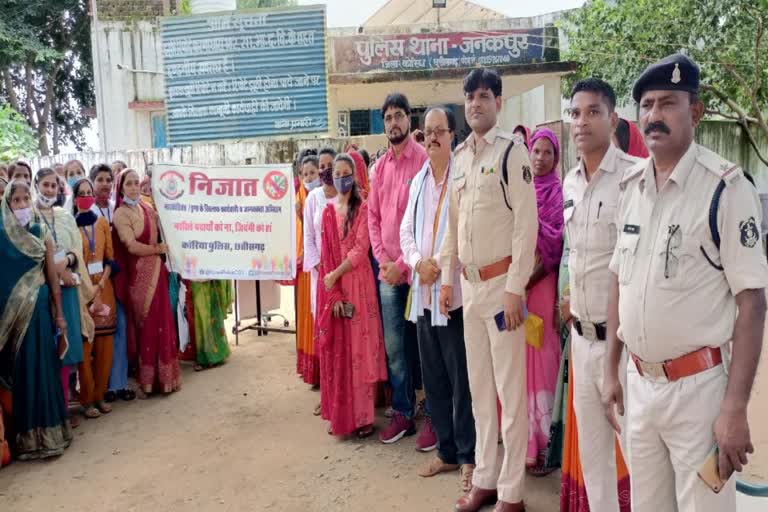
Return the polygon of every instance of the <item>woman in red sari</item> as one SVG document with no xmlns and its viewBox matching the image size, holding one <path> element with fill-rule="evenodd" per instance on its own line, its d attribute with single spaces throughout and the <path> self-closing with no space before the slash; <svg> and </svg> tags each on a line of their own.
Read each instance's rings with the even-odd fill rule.
<svg viewBox="0 0 768 512">
<path fill-rule="evenodd" d="M 334 160 L 334 184 L 339 194 L 337 204 L 329 204 L 323 212 L 320 275 L 324 286 L 318 286 L 318 306 L 316 332 L 320 358 L 321 386 L 321 416 L 330 422 L 329 434 L 341 436 L 356 433 L 359 438 L 370 436 L 373 432 L 375 389 L 377 383 L 387 379 L 382 325 L 368 252 L 370 245 L 367 221 L 367 204 L 362 200 L 355 178 L 355 163 L 348 154 L 340 154 Z"/>
<path fill-rule="evenodd" d="M 156 212 L 141 200 L 139 176 L 135 170 L 125 169 L 118 177 L 116 185 L 116 203 L 113 238 L 115 258 L 120 269 L 115 279 L 116 292 L 119 301 L 125 306 L 128 319 L 128 353 L 129 361 L 135 362 L 138 355 L 138 380 L 141 392 L 146 395 L 156 391 L 170 393 L 179 389 L 181 381 L 178 357 L 176 328 L 170 306 L 168 273 L 160 255 L 167 253 L 167 246 L 159 241 L 159 224 Z"/>
</svg>

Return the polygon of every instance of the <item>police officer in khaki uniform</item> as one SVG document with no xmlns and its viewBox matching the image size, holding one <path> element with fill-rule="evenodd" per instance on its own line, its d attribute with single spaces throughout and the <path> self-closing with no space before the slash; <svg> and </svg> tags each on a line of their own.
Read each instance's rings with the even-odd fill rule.
<svg viewBox="0 0 768 512">
<path fill-rule="evenodd" d="M 768 283 L 768 265 L 761 249 L 760 225 L 763 217 L 758 194 L 741 169 L 693 141 L 695 129 L 705 109 L 698 98 L 699 68 L 691 59 L 677 53 L 649 66 L 636 82 L 632 94 L 640 106 L 640 124 L 652 157 L 628 170 L 622 182 L 623 193 L 618 212 L 618 239 L 610 267 L 613 274 L 610 290 L 604 400 L 609 420 L 615 423 L 614 409 L 624 412 L 618 369 L 622 341 L 630 353 L 627 380 L 626 438 L 634 512 L 720 512 L 736 510 L 734 477 L 716 494 L 696 475 L 716 445 L 720 448 L 716 460 L 723 481 L 747 464 L 747 454 L 753 452 L 747 419 L 747 406 L 761 349 L 766 305 L 764 288 Z M 721 182 L 724 188 L 714 215 L 710 216 L 712 200 Z M 723 352 L 732 344 L 731 367 L 724 368 Z"/>
<path fill-rule="evenodd" d="M 448 227 L 440 252 L 441 282 L 440 305 L 442 314 L 450 314 L 454 267 L 463 265 L 461 283 L 464 305 L 464 325 L 469 381 L 476 427 L 476 464 L 470 492 L 458 500 L 455 508 L 460 512 L 473 512 L 498 499 L 495 511 L 500 512 L 523 512 L 523 484 L 527 443 L 526 362 L 523 304 L 525 287 L 534 267 L 538 223 L 536 199 L 528 153 L 521 138 L 517 137 L 506 158 L 507 176 L 505 181 L 502 162 L 514 137 L 495 126 L 502 103 L 502 83 L 498 73 L 489 69 L 475 69 L 464 78 L 465 116 L 473 132 L 455 151 L 455 176 L 452 182 Z M 504 447 L 503 458 L 498 453 L 498 415 L 496 405 L 497 394 L 502 406 L 501 430 Z"/>
<path fill-rule="evenodd" d="M 580 165 L 569 172 L 564 181 L 564 220 L 570 249 L 569 266 L 570 310 L 574 317 L 572 328 L 573 394 L 579 440 L 579 453 L 585 486 L 591 509 L 600 512 L 619 512 L 615 446 L 616 435 L 603 413 L 601 398 L 605 349 L 608 296 L 607 290 L 610 279 L 609 265 L 616 241 L 616 209 L 620 192 L 619 186 L 625 171 L 640 160 L 628 155 L 611 143 L 611 137 L 618 123 L 615 94 L 610 84 L 598 79 L 586 79 L 576 83 L 572 89 L 570 110 L 572 139 L 581 157 Z"/>
</svg>

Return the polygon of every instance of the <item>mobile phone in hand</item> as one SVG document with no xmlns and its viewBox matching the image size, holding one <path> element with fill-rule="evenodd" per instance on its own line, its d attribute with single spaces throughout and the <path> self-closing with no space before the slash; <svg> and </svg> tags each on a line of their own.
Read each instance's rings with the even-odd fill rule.
<svg viewBox="0 0 768 512">
<path fill-rule="evenodd" d="M 502 310 L 493 317 L 496 323 L 498 330 L 501 332 L 506 330 L 506 324 L 504 311 Z M 523 320 L 527 319 L 528 313 L 527 307 L 523 302 Z"/>
<path fill-rule="evenodd" d="M 702 465 L 697 472 L 700 479 L 716 494 L 722 490 L 727 482 L 721 479 L 719 473 L 719 450 L 716 444 L 712 449 Z"/>
</svg>

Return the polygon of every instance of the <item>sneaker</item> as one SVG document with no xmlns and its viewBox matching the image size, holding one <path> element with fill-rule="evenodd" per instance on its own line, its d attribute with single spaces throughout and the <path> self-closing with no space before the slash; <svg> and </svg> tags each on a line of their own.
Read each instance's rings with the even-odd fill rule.
<svg viewBox="0 0 768 512">
<path fill-rule="evenodd" d="M 408 419 L 403 415 L 397 412 L 395 412 L 389 425 L 381 432 L 379 437 L 381 442 L 387 444 L 391 444 L 397 442 L 405 436 L 409 436 L 416 433 L 415 425 L 413 421 Z"/>
<path fill-rule="evenodd" d="M 427 418 L 422 428 L 416 441 L 416 451 L 428 452 L 437 448 L 437 437 L 432 427 L 431 420 Z"/>
</svg>

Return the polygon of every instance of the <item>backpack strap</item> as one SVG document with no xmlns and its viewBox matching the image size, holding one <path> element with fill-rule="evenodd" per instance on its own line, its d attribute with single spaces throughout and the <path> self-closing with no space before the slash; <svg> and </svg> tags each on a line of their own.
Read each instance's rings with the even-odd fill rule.
<svg viewBox="0 0 768 512">
<path fill-rule="evenodd" d="M 710 205 L 708 221 L 710 233 L 713 242 L 718 251 L 720 250 L 721 240 L 717 224 L 719 207 L 723 192 L 727 185 L 726 179 L 722 179 L 718 184 L 713 195 Z M 724 270 L 723 266 L 715 264 L 711 257 L 708 255 L 702 246 L 699 247 L 706 260 L 717 270 Z M 752 185 L 755 186 L 754 178 L 748 172 L 744 171 L 743 174 Z"/>
<path fill-rule="evenodd" d="M 514 138 L 507 147 L 504 153 L 502 163 L 502 180 L 500 183 L 504 200 L 507 207 L 510 211 L 514 211 L 510 205 L 507 197 L 508 177 L 508 166 L 507 164 L 509 155 L 511 151 L 515 144 Z"/>
</svg>

